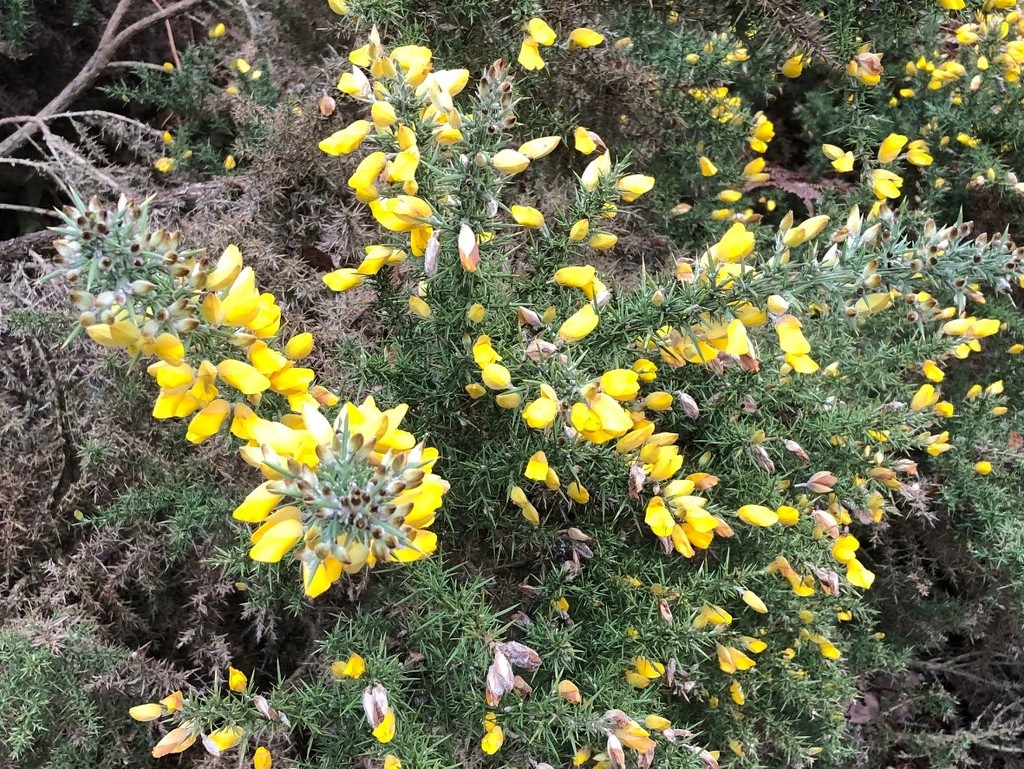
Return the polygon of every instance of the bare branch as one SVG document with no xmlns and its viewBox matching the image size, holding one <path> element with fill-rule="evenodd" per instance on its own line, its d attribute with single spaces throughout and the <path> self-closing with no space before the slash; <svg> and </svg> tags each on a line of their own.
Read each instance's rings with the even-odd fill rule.
<svg viewBox="0 0 1024 769">
<path fill-rule="evenodd" d="M 23 123 L 40 120 L 47 122 L 52 120 L 82 118 L 91 118 L 115 120 L 130 124 L 154 136 L 162 136 L 162 131 L 142 122 L 117 113 L 100 110 L 82 110 L 80 111 L 60 112 L 46 117 L 34 116 L 16 116 L 0 119 L 0 125 L 12 123 Z"/>
<path fill-rule="evenodd" d="M 125 60 L 123 61 L 112 61 L 106 64 L 107 69 L 123 68 L 127 69 L 136 68 L 144 68 L 162 72 L 166 72 L 163 66 L 149 62 Z"/>
<path fill-rule="evenodd" d="M 21 205 L 0 203 L 0 209 L 10 210 L 19 212 L 30 213 L 38 215 L 59 218 L 53 210 L 32 206 Z"/>
</svg>

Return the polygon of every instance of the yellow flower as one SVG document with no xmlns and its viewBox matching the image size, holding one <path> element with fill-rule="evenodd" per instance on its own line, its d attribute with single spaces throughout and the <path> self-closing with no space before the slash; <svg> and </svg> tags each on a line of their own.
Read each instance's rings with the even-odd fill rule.
<svg viewBox="0 0 1024 769">
<path fill-rule="evenodd" d="M 229 689 L 236 692 L 244 692 L 246 688 L 248 680 L 246 675 L 240 670 L 233 667 L 229 667 L 228 676 L 229 674 L 228 681 Z"/>
<path fill-rule="evenodd" d="M 502 357 L 494 350 L 489 335 L 480 335 L 473 345 L 472 352 L 475 362 L 479 367 L 483 368 L 490 364 L 502 360 Z"/>
<path fill-rule="evenodd" d="M 540 522 L 539 513 L 526 496 L 524 490 L 518 486 L 513 486 L 510 492 L 510 499 L 516 506 L 520 508 L 522 514 L 531 525 L 535 526 L 539 526 Z"/>
<path fill-rule="evenodd" d="M 482 368 L 481 378 L 486 386 L 493 390 L 503 390 L 508 388 L 511 383 L 511 378 L 510 373 L 507 368 L 498 363 L 489 363 Z"/>
<path fill-rule="evenodd" d="M 557 36 L 553 29 L 542 19 L 535 17 L 530 19 L 527 26 L 529 35 L 536 40 L 538 44 L 545 46 L 551 46 L 555 41 Z"/>
<path fill-rule="evenodd" d="M 653 188 L 655 181 L 654 177 L 640 174 L 630 174 L 619 179 L 616 183 L 616 188 L 620 193 L 623 200 L 628 203 L 633 201 Z"/>
<path fill-rule="evenodd" d="M 666 668 L 662 664 L 644 657 L 636 657 L 631 662 L 633 669 L 627 669 L 625 673 L 626 681 L 636 688 L 646 688 L 652 681 L 656 680 L 664 674 Z M 646 732 L 634 723 L 625 729 L 620 730 L 624 739 L 628 736 L 632 738 L 642 738 L 647 736 Z"/>
<path fill-rule="evenodd" d="M 247 395 L 251 395 L 262 392 L 271 386 L 270 380 L 251 365 L 237 360 L 228 359 L 221 362 L 217 367 L 218 376 L 240 392 Z"/>
<path fill-rule="evenodd" d="M 270 752 L 266 747 L 261 746 L 256 749 L 253 758 L 253 769 L 271 769 L 272 765 L 272 756 Z"/>
<path fill-rule="evenodd" d="M 469 307 L 466 313 L 467 320 L 474 323 L 478 323 L 482 321 L 486 313 L 484 306 L 478 303 L 475 303 Z"/>
<path fill-rule="evenodd" d="M 598 147 L 594 137 L 595 135 L 583 126 L 578 126 L 574 131 L 574 148 L 582 154 L 589 155 L 593 153 Z"/>
<path fill-rule="evenodd" d="M 275 563 L 280 561 L 301 539 L 303 531 L 298 509 L 294 507 L 284 507 L 268 517 L 261 527 L 254 532 L 251 537 L 253 545 L 249 553 L 251 559 L 258 562 Z"/>
<path fill-rule="evenodd" d="M 944 377 L 944 373 L 933 360 L 926 360 L 922 365 L 922 372 L 929 381 L 938 383 L 943 381 Z"/>
<path fill-rule="evenodd" d="M 384 764 L 384 769 L 402 769 L 402 764 L 400 760 L 395 756 L 391 754 L 385 755 Z"/>
<path fill-rule="evenodd" d="M 558 332 L 559 339 L 569 343 L 578 341 L 592 332 L 598 325 L 599 317 L 591 304 L 588 303 L 562 323 Z"/>
<path fill-rule="evenodd" d="M 538 481 L 545 481 L 550 470 L 545 453 L 541 451 L 537 451 L 529 460 L 524 474 L 526 478 Z"/>
<path fill-rule="evenodd" d="M 833 543 L 832 552 L 833 557 L 840 563 L 844 564 L 848 564 L 856 558 L 855 552 L 860 548 L 860 542 L 852 535 L 846 534 L 841 536 Z"/>
<path fill-rule="evenodd" d="M 239 743 L 244 733 L 244 729 L 239 726 L 232 725 L 211 732 L 204 740 L 204 746 L 215 755 L 219 755 L 220 753 L 233 747 Z"/>
<path fill-rule="evenodd" d="M 793 526 L 797 524 L 799 520 L 799 511 L 793 507 L 784 505 L 777 508 L 776 513 L 779 519 L 779 522 L 787 526 Z"/>
<path fill-rule="evenodd" d="M 491 159 L 492 165 L 501 172 L 511 175 L 517 174 L 526 169 L 530 162 L 529 157 L 514 150 L 506 148 L 495 154 Z"/>
<path fill-rule="evenodd" d="M 701 174 L 705 177 L 710 177 L 714 176 L 718 173 L 718 169 L 714 163 L 708 158 L 704 156 L 698 157 L 698 163 Z"/>
<path fill-rule="evenodd" d="M 975 463 L 974 468 L 976 473 L 983 476 L 989 475 L 993 470 L 991 462 L 982 460 Z"/>
<path fill-rule="evenodd" d="M 349 290 L 361 284 L 364 276 L 353 268 L 340 268 L 322 276 L 322 280 L 332 291 L 343 292 Z"/>
<path fill-rule="evenodd" d="M 545 63 L 539 52 L 538 41 L 531 36 L 527 36 L 522 42 L 517 58 L 518 63 L 525 69 L 529 71 L 541 70 L 545 67 Z"/>
<path fill-rule="evenodd" d="M 345 0 L 328 0 L 328 4 L 331 10 L 338 15 L 346 15 L 349 10 Z"/>
<path fill-rule="evenodd" d="M 538 429 L 543 429 L 549 426 L 554 420 L 557 415 L 559 408 L 559 404 L 558 400 L 542 395 L 541 397 L 527 404 L 522 413 L 524 419 L 531 428 Z"/>
<path fill-rule="evenodd" d="M 479 383 L 469 383 L 464 388 L 471 398 L 476 399 L 483 397 L 486 393 L 486 388 Z"/>
<path fill-rule="evenodd" d="M 237 163 L 235 157 L 230 153 L 223 162 L 223 167 L 227 170 L 232 170 L 236 167 Z"/>
<path fill-rule="evenodd" d="M 216 39 L 221 37 L 226 34 L 226 27 L 224 23 L 217 23 L 216 25 L 208 30 L 208 37 L 211 39 Z"/>
<path fill-rule="evenodd" d="M 802 325 L 798 319 L 791 315 L 783 315 L 776 319 L 775 328 L 778 335 L 781 349 L 786 353 L 792 355 L 805 355 L 810 352 L 810 346 L 801 330 Z"/>
<path fill-rule="evenodd" d="M 711 626 L 715 629 L 728 626 L 732 623 L 733 619 L 730 613 L 721 606 L 705 604 L 701 607 L 697 617 L 694 620 L 694 628 L 699 630 Z"/>
<path fill-rule="evenodd" d="M 175 691 L 160 701 L 160 705 L 166 709 L 168 713 L 180 712 L 184 707 L 184 703 L 183 696 L 181 691 Z"/>
<path fill-rule="evenodd" d="M 788 247 L 796 247 L 813 238 L 820 234 L 830 221 L 830 217 L 823 215 L 819 215 L 806 220 L 799 225 L 791 228 L 783 235 L 783 243 Z"/>
<path fill-rule="evenodd" d="M 155 720 L 161 717 L 164 711 L 163 707 L 157 703 L 149 703 L 141 705 L 135 706 L 129 709 L 129 714 L 132 719 L 142 722 L 147 722 Z"/>
<path fill-rule="evenodd" d="M 730 696 L 737 705 L 741 706 L 745 704 L 745 694 L 739 681 L 735 679 L 730 683 Z"/>
<path fill-rule="evenodd" d="M 747 230 L 743 222 L 737 222 L 731 226 L 719 241 L 705 253 L 716 262 L 727 263 L 735 263 L 741 261 L 753 251 L 755 244 L 755 237 L 753 233 Z"/>
<path fill-rule="evenodd" d="M 671 728 L 671 722 L 667 719 L 661 716 L 654 714 L 645 716 L 644 725 L 649 729 L 655 731 L 664 731 Z"/>
<path fill-rule="evenodd" d="M 589 232 L 589 220 L 585 219 L 581 219 L 574 223 L 570 229 L 569 238 L 570 241 L 577 242 L 586 238 Z"/>
<path fill-rule="evenodd" d="M 243 58 L 237 58 L 234 63 L 235 68 L 240 74 L 244 75 L 248 73 L 251 69 L 251 65 Z"/>
<path fill-rule="evenodd" d="M 965 0 L 938 0 L 940 5 L 945 9 L 957 11 L 965 9 Z"/>
<path fill-rule="evenodd" d="M 916 166 L 923 167 L 931 165 L 933 161 L 933 157 L 929 153 L 927 145 L 923 140 L 916 140 L 909 143 L 906 156 L 907 161 Z"/>
<path fill-rule="evenodd" d="M 420 318 L 426 319 L 432 316 L 432 311 L 428 303 L 419 297 L 411 295 L 408 299 L 408 303 L 411 311 Z"/>
<path fill-rule="evenodd" d="M 649 500 L 646 510 L 645 517 L 645 522 L 656 536 L 661 537 L 666 537 L 671 534 L 676 524 L 675 520 L 666 505 L 662 497 L 657 496 Z"/>
<path fill-rule="evenodd" d="M 169 173 L 175 166 L 175 162 L 172 158 L 164 156 L 155 161 L 154 168 L 161 173 Z"/>
<path fill-rule="evenodd" d="M 910 409 L 915 412 L 921 411 L 934 405 L 939 399 L 940 395 L 935 389 L 933 385 L 927 383 L 920 386 L 913 398 L 910 405 Z"/>
<path fill-rule="evenodd" d="M 372 122 L 365 120 L 357 120 L 345 128 L 336 132 L 319 143 L 319 149 L 327 154 L 334 156 L 349 154 L 360 146 L 372 128 Z"/>
<path fill-rule="evenodd" d="M 645 399 L 645 406 L 653 411 L 667 411 L 671 409 L 674 402 L 674 397 L 672 393 L 661 391 L 657 391 L 648 394 Z"/>
<path fill-rule="evenodd" d="M 396 722 L 395 715 L 392 709 L 388 708 L 383 718 L 377 727 L 372 730 L 373 736 L 382 744 L 386 744 L 392 741 L 396 732 Z"/>
<path fill-rule="evenodd" d="M 847 580 L 853 585 L 865 589 L 869 589 L 873 583 L 875 575 L 869 570 L 857 559 L 853 558 L 847 565 Z"/>
<path fill-rule="evenodd" d="M 366 667 L 365 661 L 363 657 L 357 653 L 353 653 L 346 662 L 336 661 L 332 663 L 331 668 L 333 674 L 336 678 L 343 679 L 347 678 L 358 679 L 364 674 Z"/>
<path fill-rule="evenodd" d="M 602 177 L 610 173 L 611 167 L 610 152 L 606 151 L 588 164 L 580 178 L 581 187 L 588 191 L 593 191 L 599 183 Z"/>
<path fill-rule="evenodd" d="M 420 162 L 420 151 L 415 145 L 397 153 L 393 161 L 388 164 L 384 174 L 386 180 L 393 183 L 407 183 L 415 181 L 415 174 Z"/>
<path fill-rule="evenodd" d="M 572 482 L 567 488 L 567 493 L 569 497 L 579 504 L 588 504 L 590 497 L 590 493 L 586 488 L 577 482 Z"/>
<path fill-rule="evenodd" d="M 879 148 L 877 156 L 879 162 L 887 164 L 891 162 L 897 158 L 908 140 L 908 136 L 892 133 L 885 138 Z"/>
<path fill-rule="evenodd" d="M 628 401 L 634 399 L 639 391 L 639 377 L 635 371 L 627 369 L 614 369 L 603 374 L 600 379 L 601 390 L 619 401 Z"/>
<path fill-rule="evenodd" d="M 746 332 L 746 328 L 741 320 L 735 318 L 727 325 L 727 340 L 725 351 L 728 355 L 741 356 L 748 355 L 750 351 L 749 339 Z"/>
<path fill-rule="evenodd" d="M 901 190 L 903 183 L 903 177 L 883 169 L 874 169 L 871 173 L 871 189 L 879 200 L 894 199 L 899 198 L 902 194 Z"/>
<path fill-rule="evenodd" d="M 537 209 L 532 207 L 526 206 L 513 205 L 509 210 L 517 224 L 530 228 L 541 228 L 544 224 L 544 215 Z"/>
<path fill-rule="evenodd" d="M 606 251 L 611 248 L 613 248 L 618 241 L 618 236 L 609 232 L 595 232 L 586 244 L 596 251 Z"/>
<path fill-rule="evenodd" d="M 802 73 L 804 66 L 804 54 L 797 54 L 787 59 L 783 64 L 781 68 L 782 74 L 788 78 L 794 79 L 799 77 Z"/>
<path fill-rule="evenodd" d="M 554 136 L 548 136 L 530 140 L 526 142 L 519 147 L 518 152 L 531 160 L 543 157 L 551 153 L 558 145 L 561 141 L 560 137 Z"/>
<path fill-rule="evenodd" d="M 489 727 L 481 741 L 481 748 L 483 752 L 489 755 L 495 754 L 501 747 L 504 741 L 504 734 L 502 728 L 496 724 L 489 723 Z"/>
<path fill-rule="evenodd" d="M 605 39 L 603 35 L 589 28 L 580 27 L 575 29 L 570 33 L 569 40 L 570 40 L 569 47 L 571 48 L 576 47 L 587 48 L 596 46 L 601 44 Z"/>
<path fill-rule="evenodd" d="M 746 670 L 756 665 L 755 661 L 748 656 L 742 651 L 733 647 L 726 647 L 720 644 L 716 644 L 716 650 L 719 664 L 722 671 L 730 674 L 739 671 Z"/>
<path fill-rule="evenodd" d="M 768 527 L 778 522 L 778 516 L 772 509 L 759 505 L 749 504 L 740 507 L 737 513 L 738 517 L 745 522 L 751 525 L 761 527 Z"/>
<path fill-rule="evenodd" d="M 768 608 L 760 597 L 752 591 L 748 590 L 744 590 L 741 594 L 741 598 L 746 605 L 755 611 L 762 614 L 768 614 Z"/>
<path fill-rule="evenodd" d="M 200 443 L 218 433 L 231 410 L 231 404 L 223 399 L 215 399 L 203 407 L 190 421 L 187 427 L 186 440 L 192 443 Z"/>
<path fill-rule="evenodd" d="M 582 289 L 592 283 L 596 276 L 596 269 L 590 265 L 584 265 L 580 266 L 572 266 L 560 268 L 553 274 L 553 281 L 559 285 Z"/>
<path fill-rule="evenodd" d="M 849 151 L 844 151 L 839 147 L 829 144 L 824 144 L 822 147 L 823 152 L 830 161 L 835 170 L 841 173 L 846 173 L 853 170 L 855 159 L 853 153 Z"/>
</svg>

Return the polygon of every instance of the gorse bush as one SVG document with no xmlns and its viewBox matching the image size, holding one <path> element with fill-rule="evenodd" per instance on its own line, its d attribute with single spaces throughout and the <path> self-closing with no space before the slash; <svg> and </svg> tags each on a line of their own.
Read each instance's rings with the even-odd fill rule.
<svg viewBox="0 0 1024 769">
<path fill-rule="evenodd" d="M 856 755 L 845 710 L 858 698 L 857 676 L 902 666 L 906 648 L 887 642 L 870 589 L 903 576 L 883 569 L 894 524 L 934 505 L 922 478 L 946 478 L 945 509 L 979 508 L 957 525 L 995 559 L 993 510 L 1012 506 L 1012 489 L 987 485 L 1017 462 L 997 448 L 1022 346 L 1002 341 L 1021 327 L 1005 301 L 1024 276 L 1024 252 L 1005 233 L 981 234 L 949 208 L 980 188 L 1021 191 L 990 143 L 1013 143 L 1008 125 L 984 139 L 950 116 L 1016 109 L 1021 17 L 995 10 L 961 26 L 942 52 L 900 51 L 921 58 L 902 70 L 899 97 L 881 98 L 888 60 L 864 41 L 838 40 L 842 89 L 810 91 L 798 113 L 815 144 L 811 168 L 839 176 L 829 191 L 774 177 L 767 158 L 786 133 L 767 108 L 722 84 L 757 64 L 743 28 L 713 32 L 639 20 L 632 40 L 588 27 L 563 28 L 517 6 L 515 53 L 474 73 L 437 63 L 430 47 L 413 42 L 395 47 L 373 26 L 337 81 L 338 96 L 318 96 L 323 152 L 379 234 L 321 280 L 373 315 L 369 344 L 337 350 L 351 382 L 322 384 L 309 366 L 315 335 L 293 327 L 236 245 L 216 256 L 151 222 L 150 202 L 74 200 L 56 231 L 57 273 L 67 280 L 82 333 L 143 363 L 155 384 L 153 415 L 207 450 L 241 454 L 253 490 L 233 508 L 239 539 L 218 542 L 224 563 L 255 610 L 266 609 L 273 586 L 301 612 L 346 589 L 354 603 L 315 644 L 311 659 L 282 659 L 280 675 L 233 667 L 210 674 L 210 685 L 134 706 L 130 717 L 154 724 L 154 757 L 183 753 L 197 743 L 215 757 L 233 751 L 259 769 L 275 766 L 732 766 L 835 765 Z M 661 72 L 654 100 L 671 115 L 662 174 L 640 142 L 632 148 L 647 167 L 638 169 L 587 116 L 548 111 L 539 78 L 609 54 Z M 634 204 L 649 200 L 681 246 L 634 264 L 610 258 L 634 225 Z M 787 42 L 781 75 L 795 80 L 833 55 Z M 369 20 L 396 26 L 406 5 L 381 3 Z M 999 358 L 1001 370 L 981 380 L 976 358 Z M 995 564 L 1020 579 L 1018 549 Z M 699 143 L 680 139 L 690 129 L 708 133 Z M 1000 80 L 967 79 L 996 67 Z"/>
</svg>

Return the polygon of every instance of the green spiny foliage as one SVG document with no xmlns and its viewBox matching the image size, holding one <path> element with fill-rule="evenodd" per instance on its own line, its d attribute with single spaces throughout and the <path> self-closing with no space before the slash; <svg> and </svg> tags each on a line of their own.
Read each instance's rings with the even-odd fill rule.
<svg viewBox="0 0 1024 769">
<path fill-rule="evenodd" d="M 102 641 L 95 627 L 70 615 L 43 622 L 31 619 L 0 630 L 0 706 L 5 714 L 0 729 L 0 757 L 6 765 L 34 769 L 70 769 L 87 761 L 91 766 L 109 769 L 123 765 L 126 759 L 145 760 L 145 739 L 141 729 L 116 731 L 113 741 L 108 725 L 119 721 L 131 701 L 124 688 L 136 688 L 141 679 L 132 662 L 133 654 L 128 649 Z"/>
</svg>

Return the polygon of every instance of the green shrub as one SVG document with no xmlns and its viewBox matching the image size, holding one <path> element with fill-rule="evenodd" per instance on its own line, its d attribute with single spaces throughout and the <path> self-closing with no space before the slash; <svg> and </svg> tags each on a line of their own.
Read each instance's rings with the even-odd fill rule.
<svg viewBox="0 0 1024 769">
<path fill-rule="evenodd" d="M 1002 74 L 971 83 L 979 49 L 950 33 L 932 3 L 900 16 L 898 3 L 878 3 L 877 19 L 852 2 L 817 20 L 795 5 L 750 16 L 625 6 L 597 31 L 533 18 L 533 4 L 512 5 L 492 23 L 489 3 L 451 3 L 433 22 L 407 23 L 418 3 L 350 3 L 350 10 L 394 33 L 398 48 L 374 28 L 344 66 L 338 99 L 315 96 L 329 182 L 307 193 L 312 208 L 365 203 L 379 234 L 322 281 L 368 313 L 364 343 L 324 351 L 347 373 L 340 398 L 305 366 L 314 338 L 282 323 L 282 308 L 232 244 L 216 259 L 151 223 L 148 204 L 73 201 L 58 232 L 58 265 L 91 340 L 145 360 L 158 389 L 154 417 L 184 420 L 185 438 L 213 453 L 238 453 L 266 479 L 233 513 L 257 530 L 211 523 L 219 506 L 202 484 L 175 503 L 170 487 L 130 495 L 95 523 L 168 515 L 178 556 L 190 540 L 209 533 L 247 614 L 312 616 L 310 638 L 297 652 L 207 675 L 213 684 L 136 707 L 134 718 L 161 723 L 154 755 L 182 752 L 198 742 L 214 755 L 235 748 L 262 769 L 269 754 L 306 765 L 511 766 L 772 766 L 888 759 L 887 748 L 858 744 L 849 715 L 874 673 L 903 671 L 914 648 L 983 629 L 979 616 L 1005 603 L 1016 618 L 1023 553 L 1012 501 L 1020 494 L 1018 417 L 1005 406 L 1022 388 L 1015 344 L 1024 330 L 1010 299 L 1022 280 L 1021 250 L 1004 234 L 979 235 L 956 209 L 1018 194 L 1013 119 L 980 131 L 981 114 L 1016 110 L 1020 19 L 989 8 L 991 63 Z M 899 748 L 955 763 L 980 739 L 968 729 L 931 742 L 884 732 Z M 955 581 L 962 562 L 1002 581 L 978 600 L 966 589 L 922 600 L 935 586 Z M 191 98 L 213 70 L 152 85 L 151 99 Z M 930 679 L 916 717 L 950 717 L 956 697 Z M 865 41 L 891 24 L 901 33 L 876 84 L 878 58 Z M 504 55 L 477 78 L 457 67 L 466 49 Z M 893 602 L 917 591 L 920 604 L 892 623 Z M 433 52 L 416 44 L 442 39 L 446 23 L 466 28 Z M 245 97 L 270 111 L 274 85 Z M 941 527 L 943 546 L 928 542 L 928 523 Z M 259 483 L 227 463 L 238 485 Z"/>
</svg>

